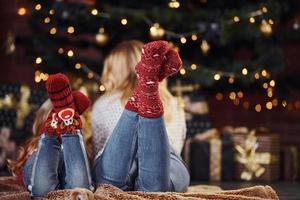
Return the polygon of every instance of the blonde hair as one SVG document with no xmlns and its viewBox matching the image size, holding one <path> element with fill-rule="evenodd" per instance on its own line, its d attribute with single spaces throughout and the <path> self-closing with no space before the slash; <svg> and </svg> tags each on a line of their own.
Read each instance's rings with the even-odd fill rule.
<svg viewBox="0 0 300 200">
<path fill-rule="evenodd" d="M 122 91 L 121 102 L 123 106 L 132 94 L 137 78 L 136 79 L 135 68 L 136 64 L 140 61 L 143 44 L 142 42 L 135 40 L 130 41 L 126 41 L 119 44 L 114 48 L 106 58 L 104 62 L 104 66 L 101 81 L 105 88 L 105 95 L 109 95 L 114 92 L 118 91 Z M 167 82 L 163 81 L 160 85 L 159 90 L 162 101 L 164 105 L 165 111 L 165 118 L 166 122 L 171 120 L 170 106 L 170 101 L 174 98 L 167 88 Z M 182 104 L 178 103 L 178 107 L 182 108 Z"/>
</svg>

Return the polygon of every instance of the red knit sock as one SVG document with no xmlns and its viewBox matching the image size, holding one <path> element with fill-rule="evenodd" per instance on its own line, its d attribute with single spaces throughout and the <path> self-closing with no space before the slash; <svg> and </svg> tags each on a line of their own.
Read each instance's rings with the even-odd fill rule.
<svg viewBox="0 0 300 200">
<path fill-rule="evenodd" d="M 155 41 L 144 45 L 142 52 L 142 56 L 141 60 L 137 65 L 135 69 L 137 76 L 137 84 L 134 90 L 133 96 L 129 100 L 126 105 L 125 108 L 134 112 L 138 112 L 140 116 L 148 118 L 156 118 L 162 116 L 163 112 L 163 108 L 162 103 L 159 97 L 158 87 L 159 83 L 159 76 L 161 69 L 161 67 L 165 59 L 165 56 L 169 49 L 168 43 L 164 41 Z"/>
<path fill-rule="evenodd" d="M 46 83 L 46 89 L 49 97 L 52 103 L 54 108 L 50 113 L 45 123 L 43 131 L 46 131 L 50 135 L 60 135 L 66 133 L 75 133 L 77 129 L 81 129 L 82 125 L 81 120 L 79 115 L 89 106 L 89 100 L 86 96 L 79 92 L 72 92 L 70 85 L 69 79 L 63 74 L 59 73 L 59 74 L 50 75 Z"/>
<path fill-rule="evenodd" d="M 160 72 L 159 79 L 159 81 L 161 81 L 165 78 L 170 76 L 178 72 L 178 71 L 182 65 L 182 63 L 181 59 L 179 55 L 174 49 L 170 49 L 167 53 L 166 56 L 166 60 L 165 60 Z"/>
</svg>

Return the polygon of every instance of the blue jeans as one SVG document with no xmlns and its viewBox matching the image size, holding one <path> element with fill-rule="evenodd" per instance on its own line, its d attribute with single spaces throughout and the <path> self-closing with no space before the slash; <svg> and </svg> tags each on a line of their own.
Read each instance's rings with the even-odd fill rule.
<svg viewBox="0 0 300 200">
<path fill-rule="evenodd" d="M 123 190 L 152 191 L 150 192 L 161 191 L 172 191 L 181 192 L 185 190 L 189 184 L 190 179 L 188 171 L 180 157 L 174 153 L 170 151 L 167 135 L 163 118 L 158 118 L 152 119 L 141 117 L 136 113 L 125 109 L 111 135 L 108 140 L 103 153 L 95 160 L 94 167 L 94 177 L 97 184 L 107 183 L 115 186 Z"/>
<path fill-rule="evenodd" d="M 38 146 L 38 150 L 28 158 L 22 170 L 23 174 L 24 184 L 31 193 L 32 196 L 37 197 L 45 196 L 49 192 L 58 189 L 69 189 L 77 187 L 87 188 L 93 190 L 89 166 L 81 132 L 78 130 L 76 134 L 64 134 L 62 137 L 62 144 L 60 144 L 57 137 L 51 137 L 46 134 L 42 134 Z"/>
</svg>

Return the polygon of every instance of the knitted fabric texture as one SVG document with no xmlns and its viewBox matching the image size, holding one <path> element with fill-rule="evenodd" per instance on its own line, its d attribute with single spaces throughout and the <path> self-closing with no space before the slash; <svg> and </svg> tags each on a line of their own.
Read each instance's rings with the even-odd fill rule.
<svg viewBox="0 0 300 200">
<path fill-rule="evenodd" d="M 163 106 L 159 94 L 158 90 L 159 82 L 168 76 L 178 71 L 178 70 L 181 65 L 181 61 L 179 57 L 178 53 L 170 49 L 167 42 L 163 41 L 154 41 L 143 46 L 142 52 L 142 56 L 141 61 L 136 65 L 135 69 L 137 76 L 137 84 L 135 88 L 132 96 L 126 104 L 125 108 L 131 111 L 139 113 L 140 116 L 147 118 L 157 118 L 163 116 Z"/>
</svg>

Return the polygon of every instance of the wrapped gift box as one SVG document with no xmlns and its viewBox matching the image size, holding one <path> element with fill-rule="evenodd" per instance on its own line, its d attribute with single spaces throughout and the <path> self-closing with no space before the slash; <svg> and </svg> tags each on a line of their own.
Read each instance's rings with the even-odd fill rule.
<svg viewBox="0 0 300 200">
<path fill-rule="evenodd" d="M 234 169 L 234 176 L 236 180 L 260 180 L 267 181 L 278 180 L 280 175 L 280 139 L 279 134 L 272 133 L 264 129 L 259 129 L 246 134 L 245 133 L 232 135 L 232 140 L 234 144 L 235 149 L 234 162 L 235 160 Z"/>
<path fill-rule="evenodd" d="M 190 160 L 190 167 L 191 177 L 192 181 L 228 181 L 232 180 L 233 176 L 233 147 L 229 135 L 223 135 L 220 137 L 210 138 L 206 141 L 196 141 L 198 140 L 193 141 L 191 145 Z"/>
</svg>

